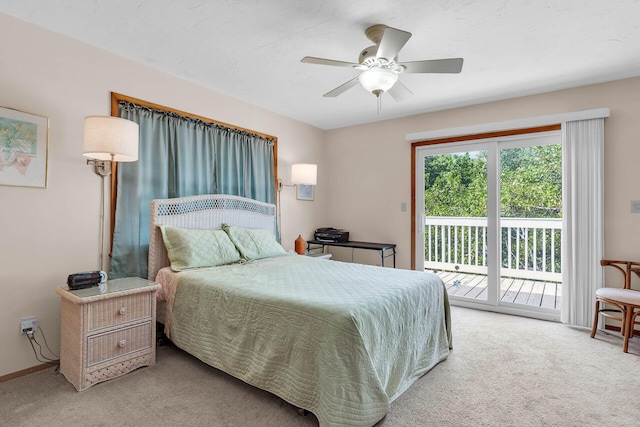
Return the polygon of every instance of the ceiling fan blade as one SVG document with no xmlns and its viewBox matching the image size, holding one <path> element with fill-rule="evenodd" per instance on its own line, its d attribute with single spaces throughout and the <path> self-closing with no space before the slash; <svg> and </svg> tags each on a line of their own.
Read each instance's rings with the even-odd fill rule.
<svg viewBox="0 0 640 427">
<path fill-rule="evenodd" d="M 412 96 L 414 94 L 399 80 L 387 91 L 394 100 L 398 102 L 406 99 Z"/>
<path fill-rule="evenodd" d="M 300 62 L 306 63 L 335 66 L 348 67 L 352 68 L 360 66 L 358 65 L 360 64 L 341 61 L 306 56 L 307 57 L 302 58 Z"/>
<path fill-rule="evenodd" d="M 358 77 L 356 77 L 352 79 L 334 89 L 327 93 L 322 96 L 326 97 L 335 97 L 341 94 L 359 83 Z"/>
<path fill-rule="evenodd" d="M 396 56 L 412 35 L 411 33 L 393 28 L 387 27 L 385 29 L 376 54 L 376 59 L 384 58 L 392 62 Z"/>
<path fill-rule="evenodd" d="M 463 58 L 449 58 L 451 59 L 428 60 L 398 63 L 405 68 L 403 72 L 410 73 L 460 73 L 463 65 Z"/>
</svg>

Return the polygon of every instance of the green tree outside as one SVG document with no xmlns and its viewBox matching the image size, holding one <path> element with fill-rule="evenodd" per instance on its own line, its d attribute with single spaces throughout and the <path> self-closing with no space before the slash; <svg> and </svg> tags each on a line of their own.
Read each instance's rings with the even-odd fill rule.
<svg viewBox="0 0 640 427">
<path fill-rule="evenodd" d="M 501 150 L 500 156 L 501 170 L 501 216 L 513 218 L 562 218 L 562 190 L 561 145 L 547 145 L 530 147 Z M 425 194 L 424 192 L 425 212 L 427 216 L 482 217 L 487 216 L 487 155 L 485 151 L 457 154 L 445 154 L 425 157 L 424 172 Z"/>
</svg>

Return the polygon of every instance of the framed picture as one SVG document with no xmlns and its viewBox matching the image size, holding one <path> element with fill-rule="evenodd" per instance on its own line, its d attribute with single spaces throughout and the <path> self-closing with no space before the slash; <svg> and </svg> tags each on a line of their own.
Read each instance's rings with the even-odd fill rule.
<svg viewBox="0 0 640 427">
<path fill-rule="evenodd" d="M 49 118 L 4 107 L 0 107 L 0 185 L 47 188 L 48 143 Z"/>
<path fill-rule="evenodd" d="M 297 189 L 297 199 L 300 200 L 313 201 L 314 199 L 314 190 L 315 186 L 311 185 L 298 184 L 296 185 Z"/>
</svg>

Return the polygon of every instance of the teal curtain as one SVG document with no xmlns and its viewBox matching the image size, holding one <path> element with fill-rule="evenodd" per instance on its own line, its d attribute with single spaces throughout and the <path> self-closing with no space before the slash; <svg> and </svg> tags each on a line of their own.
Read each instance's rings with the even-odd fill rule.
<svg viewBox="0 0 640 427">
<path fill-rule="evenodd" d="M 261 138 L 252 135 L 231 130 L 225 130 L 218 134 L 216 157 L 216 180 L 218 193 L 237 195 L 270 203 L 275 203 L 275 190 L 274 185 L 275 177 L 273 144 Z"/>
<path fill-rule="evenodd" d="M 231 194 L 275 204 L 275 190 L 274 145 L 273 141 L 245 132 L 181 116 L 174 113 L 147 108 L 130 103 L 120 102 L 119 107 L 120 117 L 136 122 L 140 127 L 139 160 L 135 162 L 118 164 L 116 211 L 110 277 L 114 278 L 135 276 L 146 278 L 150 226 L 149 222 L 150 202 L 156 198 L 169 198 L 190 196 L 200 194 Z"/>
</svg>

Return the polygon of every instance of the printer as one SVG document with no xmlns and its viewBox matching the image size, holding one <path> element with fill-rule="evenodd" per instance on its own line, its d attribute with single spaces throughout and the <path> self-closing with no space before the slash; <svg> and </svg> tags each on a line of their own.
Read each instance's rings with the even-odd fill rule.
<svg viewBox="0 0 640 427">
<path fill-rule="evenodd" d="M 322 242 L 341 243 L 349 241 L 349 232 L 347 231 L 330 227 L 323 227 L 315 230 L 314 236 L 314 240 L 317 241 Z"/>
</svg>

